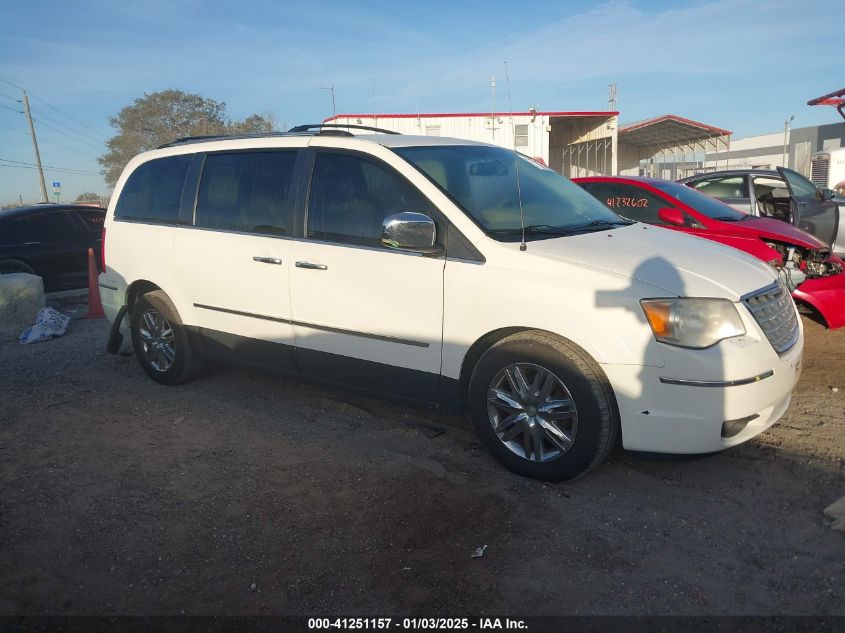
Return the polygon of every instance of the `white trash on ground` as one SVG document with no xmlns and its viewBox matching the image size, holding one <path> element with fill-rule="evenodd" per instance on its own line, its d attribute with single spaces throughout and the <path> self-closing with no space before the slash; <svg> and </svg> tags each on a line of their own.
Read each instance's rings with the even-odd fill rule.
<svg viewBox="0 0 845 633">
<path fill-rule="evenodd" d="M 49 340 L 55 337 L 61 336 L 65 333 L 70 317 L 59 312 L 50 307 L 40 308 L 37 315 L 35 324 L 31 326 L 22 332 L 19 339 L 21 344 L 27 344 L 40 342 Z"/>
</svg>

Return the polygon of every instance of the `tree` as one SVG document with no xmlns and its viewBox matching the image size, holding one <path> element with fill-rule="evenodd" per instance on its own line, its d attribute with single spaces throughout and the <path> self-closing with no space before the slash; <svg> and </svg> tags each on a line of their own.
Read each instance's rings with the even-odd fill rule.
<svg viewBox="0 0 845 633">
<path fill-rule="evenodd" d="M 274 117 L 269 114 L 266 115 L 254 114 L 239 122 L 230 122 L 226 131 L 228 134 L 253 134 L 273 132 L 277 126 Z"/>
<path fill-rule="evenodd" d="M 98 194 L 91 192 L 84 192 L 77 197 L 74 202 L 95 202 L 99 203 L 102 197 Z"/>
<path fill-rule="evenodd" d="M 272 132 L 275 127 L 275 121 L 272 115 L 253 114 L 242 121 L 231 121 L 226 118 L 226 104 L 197 94 L 191 94 L 176 90 L 166 90 L 145 95 L 122 109 L 116 116 L 109 119 L 110 124 L 118 133 L 106 142 L 108 151 L 97 160 L 102 165 L 106 182 L 113 188 L 129 160 L 139 153 L 155 148 L 183 137 L 194 136 Z"/>
</svg>

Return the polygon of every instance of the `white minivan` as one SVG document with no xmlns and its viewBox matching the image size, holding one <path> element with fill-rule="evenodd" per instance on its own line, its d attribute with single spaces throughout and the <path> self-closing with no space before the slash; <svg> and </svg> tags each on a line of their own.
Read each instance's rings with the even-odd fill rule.
<svg viewBox="0 0 845 633">
<path fill-rule="evenodd" d="M 627 221 L 559 174 L 511 150 L 463 140 L 378 133 L 356 134 L 326 125 L 297 128 L 286 134 L 182 140 L 131 159 L 118 182 L 106 218 L 100 288 L 106 314 L 113 323 L 108 349 L 115 353 L 128 329 L 139 363 L 159 383 L 176 384 L 195 376 L 207 357 L 233 358 L 356 389 L 444 407 L 468 409 L 480 438 L 500 463 L 523 475 L 556 482 L 575 476 L 602 461 L 620 434 L 625 449 L 678 453 L 709 453 L 746 441 L 775 423 L 785 412 L 801 371 L 803 334 L 793 301 L 771 267 L 737 250 L 653 226 Z"/>
</svg>

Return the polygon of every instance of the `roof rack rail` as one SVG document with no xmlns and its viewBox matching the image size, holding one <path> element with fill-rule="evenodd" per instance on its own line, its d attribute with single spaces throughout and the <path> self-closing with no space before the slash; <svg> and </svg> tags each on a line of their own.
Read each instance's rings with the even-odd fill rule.
<svg viewBox="0 0 845 633">
<path fill-rule="evenodd" d="M 207 135 L 183 137 L 161 145 L 156 149 L 160 149 L 182 145 L 217 140 L 230 140 L 275 137 L 281 137 L 298 134 L 321 133 L 332 135 L 353 136 L 346 128 L 351 128 L 389 134 L 400 134 L 397 132 L 379 128 L 352 124 L 346 125 L 321 123 L 295 126 L 286 132 L 253 133 L 249 134 L 219 135 Z"/>
<path fill-rule="evenodd" d="M 289 129 L 287 133 L 300 133 L 307 132 L 313 129 L 318 129 L 322 130 L 324 128 L 337 129 L 339 128 L 344 129 L 348 128 L 362 130 L 395 135 L 399 134 L 399 132 L 376 127 L 350 124 L 335 124 L 322 123 L 318 124 L 308 124 L 296 126 Z"/>
<path fill-rule="evenodd" d="M 286 136 L 290 134 L 283 132 L 270 132 L 268 133 L 234 134 L 230 135 L 223 134 L 219 135 L 207 135 L 183 137 L 159 146 L 157 149 L 161 149 L 186 144 L 197 143 L 214 140 L 231 140 L 257 138 L 275 137 Z"/>
</svg>

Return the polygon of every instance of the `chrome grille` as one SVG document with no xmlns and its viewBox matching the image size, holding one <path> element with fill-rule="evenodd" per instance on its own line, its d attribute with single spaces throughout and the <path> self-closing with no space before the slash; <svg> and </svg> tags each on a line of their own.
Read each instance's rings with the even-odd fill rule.
<svg viewBox="0 0 845 633">
<path fill-rule="evenodd" d="M 786 287 L 781 283 L 776 283 L 742 297 L 742 301 L 746 305 L 777 353 L 782 355 L 794 346 L 799 337 L 799 323 L 796 309 L 793 301 Z"/>
<path fill-rule="evenodd" d="M 829 165 L 830 159 L 828 154 L 824 154 L 813 157 L 811 160 L 811 175 L 810 180 L 818 186 L 823 188 L 828 187 Z"/>
</svg>

